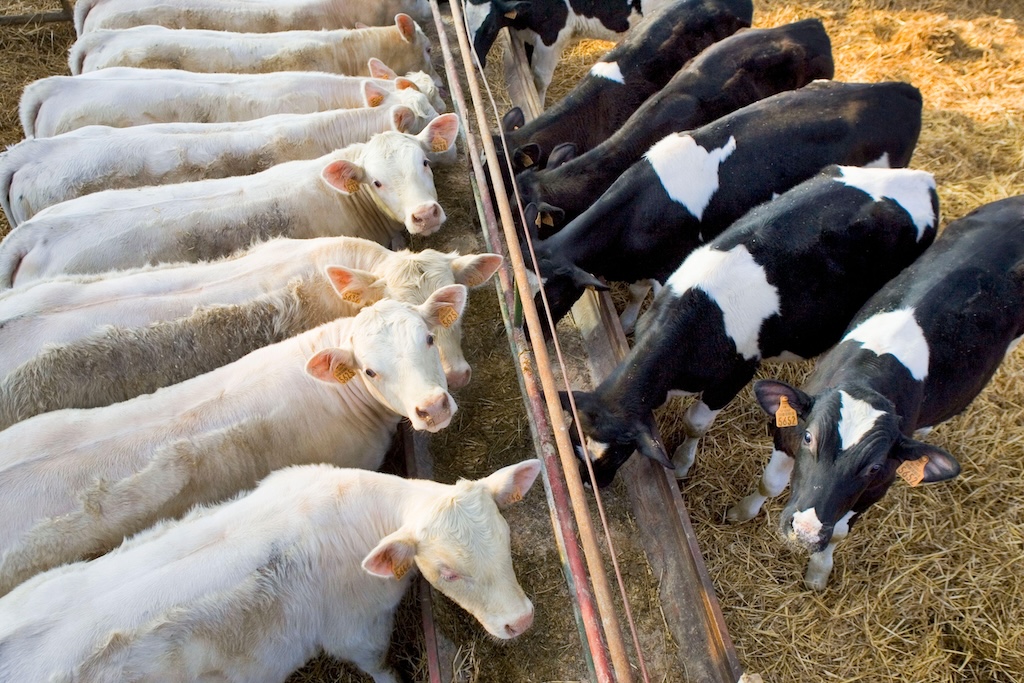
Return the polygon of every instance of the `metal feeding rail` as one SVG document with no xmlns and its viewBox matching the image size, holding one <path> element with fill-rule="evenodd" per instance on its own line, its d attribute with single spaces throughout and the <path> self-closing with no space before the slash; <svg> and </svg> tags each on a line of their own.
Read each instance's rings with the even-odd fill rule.
<svg viewBox="0 0 1024 683">
<path fill-rule="evenodd" d="M 62 9 L 58 12 L 40 12 L 28 14 L 16 15 L 0 15 L 0 26 L 9 25 L 17 25 L 34 23 L 69 22 L 73 21 L 73 10 L 69 0 L 59 0 Z"/>
<path fill-rule="evenodd" d="M 452 97 L 463 124 L 462 139 L 473 169 L 473 186 L 482 225 L 491 250 L 506 255 L 506 263 L 498 273 L 499 298 L 517 369 L 537 452 L 542 457 L 545 489 L 565 575 L 592 676 L 597 681 L 631 682 L 635 667 L 643 680 L 649 679 L 635 631 L 632 640 L 634 659 L 630 660 L 587 502 L 589 497 L 578 477 L 575 457 L 559 399 L 547 347 L 529 345 L 520 318 L 524 319 L 531 338 L 542 339 L 540 317 L 529 290 L 524 259 L 516 236 L 514 219 L 490 132 L 499 114 L 489 121 L 471 49 L 458 0 L 450 3 L 454 29 L 446 27 L 437 0 L 430 0 Z M 735 683 L 743 672 L 729 637 L 687 513 L 671 472 L 644 458 L 634 458 L 620 470 L 649 564 L 660 581 L 659 600 L 683 669 L 689 681 Z M 588 358 L 585 368 L 594 384 L 601 382 L 629 350 L 609 296 L 588 291 L 571 313 Z M 542 111 L 521 44 L 509 35 L 510 49 L 506 51 L 506 74 L 510 92 L 530 119 Z M 434 640 L 427 591 L 424 602 L 431 681 L 451 681 L 450 655 L 437 654 L 447 646 Z M 460 73 L 446 31 L 455 29 L 474 108 L 470 110 L 460 85 Z M 490 196 L 480 153 L 482 146 L 496 195 Z M 627 600 L 623 593 L 625 619 L 633 629 Z M 410 461 L 429 462 L 410 451 Z M 474 134 L 470 124 L 475 116 L 478 133 Z M 559 364 L 563 361 L 556 345 Z"/>
</svg>

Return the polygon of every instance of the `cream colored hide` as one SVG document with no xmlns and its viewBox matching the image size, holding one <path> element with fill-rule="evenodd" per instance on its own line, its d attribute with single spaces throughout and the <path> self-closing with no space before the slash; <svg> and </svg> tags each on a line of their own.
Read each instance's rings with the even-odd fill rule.
<svg viewBox="0 0 1024 683">
<path fill-rule="evenodd" d="M 292 291 L 303 285 L 305 297 L 298 303 L 306 309 L 307 329 L 336 318 L 355 316 L 362 307 L 386 298 L 419 305 L 438 289 L 455 283 L 475 288 L 488 280 L 501 264 L 502 257 L 496 254 L 466 255 L 431 250 L 394 252 L 374 242 L 358 238 L 331 237 L 302 240 L 277 238 L 216 262 L 170 264 L 159 267 L 43 280 L 0 293 L 0 378 L 39 353 L 45 345 L 64 344 L 99 333 L 104 326 L 141 327 L 157 321 L 178 319 L 199 308 L 216 304 L 238 304 L 262 297 L 277 297 L 283 309 Z M 435 335 L 449 385 L 458 388 L 468 383 L 471 373 L 461 349 L 461 322 L 457 320 L 449 326 L 439 328 Z M 16 403 L 7 387 L 0 384 L 0 403 Z M 0 428 L 6 427 L 3 417 L 6 406 L 0 406 Z M 136 370 L 153 373 L 153 365 Z M 242 319 L 232 325 L 247 326 Z"/>
<path fill-rule="evenodd" d="M 271 471 L 290 465 L 320 462 L 370 469 L 379 468 L 401 417 L 408 417 L 414 428 L 434 432 L 447 426 L 457 407 L 449 394 L 432 331 L 463 312 L 467 288 L 454 284 L 438 291 L 419 307 L 386 299 L 360 312 L 251 353 L 236 362 L 190 380 L 126 402 L 87 410 L 63 410 L 36 416 L 0 432 L 0 595 L 37 572 L 111 549 L 125 536 L 139 531 L 162 519 L 180 516 L 193 505 L 220 501 L 252 486 Z"/>
<path fill-rule="evenodd" d="M 423 117 L 404 105 L 332 110 L 307 114 L 280 114 L 248 121 L 221 123 L 160 123 L 123 128 L 88 126 L 53 137 L 25 139 L 0 155 L 0 204 L 13 228 L 48 206 L 106 189 L 120 189 L 252 174 L 291 160 L 316 158 L 351 144 L 368 141 L 374 134 L 390 130 L 418 134 L 434 116 Z M 431 162 L 446 163 L 450 156 L 430 154 Z"/>
<path fill-rule="evenodd" d="M 278 683 L 322 649 L 334 657 L 351 661 L 378 683 L 396 683 L 395 674 L 385 662 L 396 608 L 418 569 L 431 584 L 469 612 L 497 639 L 511 639 L 531 627 L 534 608 L 516 579 L 510 551 L 510 529 L 499 511 L 521 499 L 536 480 L 541 462 L 530 459 L 477 480 L 461 480 L 453 485 L 320 465 L 287 468 L 269 475 L 254 491 L 218 506 L 196 509 L 181 521 L 167 522 L 128 540 L 107 556 L 54 569 L 23 584 L 0 601 L 0 679 L 7 681 L 179 681 L 219 680 L 240 683 Z"/>
<path fill-rule="evenodd" d="M 305 238 L 338 235 L 364 237 L 385 245 L 404 228 L 413 234 L 429 235 L 438 230 L 446 217 L 438 201 L 427 154 L 433 149 L 454 144 L 459 124 L 455 114 L 445 114 L 433 120 L 416 136 L 394 132 L 379 133 L 368 142 L 350 146 L 317 159 L 288 162 L 253 175 L 93 193 L 49 207 L 14 229 L 0 244 L 0 288 L 23 285 L 34 280 L 70 273 L 92 273 L 143 266 L 150 263 L 210 260 L 226 256 L 253 243 L 279 236 Z"/>
<path fill-rule="evenodd" d="M 159 25 L 171 28 L 204 29 L 249 32 L 265 32 L 351 28 L 361 24 L 379 26 L 389 24 L 397 13 L 404 12 L 423 22 L 431 16 L 427 0 L 379 0 L 356 2 L 349 0 L 247 0 L 243 3 L 233 0 L 77 0 L 74 9 L 74 25 L 78 35 L 102 28 L 127 28 L 142 25 Z"/>
<path fill-rule="evenodd" d="M 410 107 L 420 116 L 431 118 L 446 109 L 443 101 L 429 74 L 414 71 L 401 78 L 368 78 L 304 71 L 255 74 L 192 73 L 188 71 L 118 67 L 76 76 L 54 76 L 38 80 L 26 86 L 19 104 L 19 115 L 26 137 L 49 137 L 89 125 L 124 127 L 156 123 L 190 122 L 207 123 L 242 121 L 283 113 L 309 113 L 334 109 L 403 105 Z"/>
<path fill-rule="evenodd" d="M 293 31 L 270 33 L 243 33 L 201 30 L 177 30 L 156 26 L 141 26 L 128 29 L 95 31 L 84 35 L 71 47 L 68 64 L 73 75 L 116 66 L 181 69 L 196 72 L 259 73 L 286 71 L 320 71 L 358 76 L 371 76 L 366 62 L 374 56 L 399 72 L 420 71 L 428 72 L 439 87 L 442 83 L 431 63 L 431 45 L 421 28 L 407 14 L 397 14 L 393 26 L 325 31 Z"/>
</svg>

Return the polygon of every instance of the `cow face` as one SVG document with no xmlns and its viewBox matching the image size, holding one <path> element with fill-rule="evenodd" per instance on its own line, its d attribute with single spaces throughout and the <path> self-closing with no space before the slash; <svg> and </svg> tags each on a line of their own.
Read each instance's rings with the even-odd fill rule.
<svg viewBox="0 0 1024 683">
<path fill-rule="evenodd" d="M 407 72 L 403 78 L 410 82 L 423 94 L 427 97 L 430 104 L 436 111 L 431 118 L 446 111 L 446 104 L 443 98 L 448 95 L 444 88 L 438 86 L 431 75 L 423 71 Z M 368 62 L 368 70 L 371 77 L 383 80 L 396 81 L 400 76 L 378 58 L 370 58 Z"/>
<path fill-rule="evenodd" d="M 422 61 L 434 85 L 438 88 L 442 88 L 444 83 L 434 68 L 431 60 L 432 48 L 429 40 L 421 28 L 409 15 L 400 13 L 394 19 L 402 39 L 418 50 Z"/>
<path fill-rule="evenodd" d="M 609 290 L 608 286 L 592 275 L 568 260 L 555 248 L 543 241 L 534 241 L 534 248 L 537 258 L 539 280 L 531 285 L 538 290 L 542 286 L 555 323 L 565 315 L 588 287 L 601 291 Z M 543 310 L 543 303 L 539 293 L 536 298 L 537 310 Z M 528 224 L 531 219 L 531 214 L 527 213 Z M 524 246 L 524 253 L 528 254 Z"/>
<path fill-rule="evenodd" d="M 361 382 L 375 399 L 394 412 L 409 418 L 413 428 L 434 432 L 446 427 L 457 408 L 449 393 L 434 337 L 434 330 L 461 316 L 466 300 L 466 288 L 460 284 L 439 289 L 420 307 L 387 299 L 361 311 L 353 320 L 354 332 L 349 340 L 339 340 L 339 346 L 318 351 L 307 363 L 307 372 L 323 382 L 343 384 L 353 381 Z"/>
<path fill-rule="evenodd" d="M 522 499 L 540 473 L 540 460 L 531 460 L 502 469 L 483 479 L 475 481 L 462 480 L 453 486 L 451 495 L 443 496 L 429 509 L 422 511 L 415 526 L 404 527 L 384 538 L 364 560 L 362 566 L 371 574 L 385 578 L 401 578 L 414 564 L 432 585 L 469 612 L 495 637 L 503 640 L 513 638 L 528 629 L 533 619 L 533 606 L 518 583 L 512 566 L 509 527 L 499 510 Z"/>
<path fill-rule="evenodd" d="M 946 451 L 905 436 L 900 429 L 900 420 L 888 399 L 873 390 L 853 384 L 829 388 L 813 397 L 780 381 L 760 381 L 754 387 L 761 408 L 773 416 L 779 411 L 783 396 L 797 414 L 798 426 L 781 428 L 783 450 L 795 459 L 790 499 L 781 517 L 781 531 L 785 539 L 818 553 L 828 545 L 836 525 L 850 513 L 859 513 L 881 498 L 892 484 L 901 465 L 920 474 L 919 482 L 935 482 L 955 477 L 960 470 L 957 461 Z"/>
<path fill-rule="evenodd" d="M 395 79 L 394 90 L 390 90 L 377 83 L 368 80 L 363 83 L 363 97 L 366 107 L 382 107 L 405 106 L 412 110 L 417 117 L 425 121 L 432 120 L 438 116 L 438 112 L 428 97 L 419 88 L 415 83 L 406 78 L 400 77 Z"/>
<path fill-rule="evenodd" d="M 464 5 L 465 17 L 469 37 L 482 68 L 486 65 L 486 57 L 499 32 L 503 27 L 523 25 L 519 15 L 528 10 L 531 3 L 527 0 L 512 1 L 502 0 L 468 0 Z"/>
</svg>

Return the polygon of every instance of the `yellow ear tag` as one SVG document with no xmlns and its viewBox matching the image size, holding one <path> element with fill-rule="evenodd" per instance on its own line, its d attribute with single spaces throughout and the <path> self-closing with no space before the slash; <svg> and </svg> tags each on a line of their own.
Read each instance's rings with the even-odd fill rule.
<svg viewBox="0 0 1024 683">
<path fill-rule="evenodd" d="M 442 152 L 448 150 L 448 144 L 446 140 L 439 136 L 437 136 L 432 139 L 431 144 L 431 148 L 433 152 Z"/>
<path fill-rule="evenodd" d="M 516 10 L 511 10 L 502 15 L 506 18 L 510 19 L 514 19 L 518 16 L 516 15 L 518 14 Z"/>
<path fill-rule="evenodd" d="M 516 503 L 522 500 L 523 496 L 517 487 L 516 489 L 507 496 L 507 503 L 511 504 Z"/>
<path fill-rule="evenodd" d="M 522 154 L 522 159 L 524 167 L 529 167 L 534 164 L 534 160 L 528 154 Z"/>
<path fill-rule="evenodd" d="M 349 302 L 359 304 L 357 303 L 361 303 L 361 299 L 360 295 L 356 292 L 352 291 L 345 291 L 342 295 L 342 299 Z"/>
<path fill-rule="evenodd" d="M 380 105 L 384 99 L 384 95 L 376 94 L 369 98 L 368 102 L 370 107 L 376 107 Z"/>
<path fill-rule="evenodd" d="M 918 486 L 924 478 L 925 467 L 928 462 L 928 456 L 924 456 L 919 459 L 905 461 L 896 469 L 896 474 L 906 481 L 912 487 Z"/>
<path fill-rule="evenodd" d="M 553 217 L 548 213 L 542 213 L 541 216 L 541 222 L 545 225 L 553 227 L 554 223 Z"/>
<path fill-rule="evenodd" d="M 442 326 L 446 328 L 450 327 L 458 320 L 459 314 L 453 307 L 448 306 L 443 308 L 439 313 L 439 321 Z"/>
<path fill-rule="evenodd" d="M 396 579 L 400 579 L 408 572 L 411 567 L 411 563 L 406 562 L 401 565 L 393 566 L 393 572 Z"/>
<path fill-rule="evenodd" d="M 333 375 L 339 383 L 344 384 L 351 380 L 356 374 L 354 370 L 345 365 L 339 364 L 333 370 Z"/>
<path fill-rule="evenodd" d="M 788 397 L 782 396 L 780 399 L 780 404 L 775 414 L 776 424 L 777 427 L 792 427 L 797 426 L 798 422 L 797 414 L 794 408 L 789 404 Z"/>
<path fill-rule="evenodd" d="M 358 191 L 360 183 L 356 179 L 352 178 L 347 178 L 344 183 L 344 187 L 347 193 L 354 193 Z"/>
</svg>

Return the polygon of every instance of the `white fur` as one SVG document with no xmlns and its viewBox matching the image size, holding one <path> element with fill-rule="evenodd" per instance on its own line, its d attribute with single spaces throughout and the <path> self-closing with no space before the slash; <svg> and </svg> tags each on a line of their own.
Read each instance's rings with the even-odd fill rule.
<svg viewBox="0 0 1024 683">
<path fill-rule="evenodd" d="M 915 319 L 913 309 L 899 309 L 894 311 L 876 314 L 863 322 L 845 336 L 843 341 L 851 340 L 860 342 L 865 349 L 872 351 L 879 356 L 887 353 L 892 355 L 908 369 L 914 379 L 922 381 L 927 377 L 930 353 L 928 344 L 922 329 Z"/>
<path fill-rule="evenodd" d="M 854 514 L 851 510 L 834 527 L 832 538 L 826 547 L 821 551 L 810 556 L 807 566 L 804 579 L 805 585 L 812 590 L 824 590 L 833 567 L 833 558 L 836 545 L 844 540 L 849 535 L 849 521 Z"/>
<path fill-rule="evenodd" d="M 644 155 L 654 169 L 667 193 L 672 200 L 681 204 L 700 221 L 704 211 L 719 187 L 718 168 L 736 148 L 735 138 L 731 137 L 724 147 L 708 151 L 702 147 L 689 135 L 671 134 L 657 143 Z"/>
<path fill-rule="evenodd" d="M 624 77 L 617 62 L 599 62 L 594 63 L 589 72 L 592 76 L 604 78 L 624 85 Z"/>
<path fill-rule="evenodd" d="M 475 47 L 476 37 L 482 26 L 488 17 L 495 9 L 490 2 L 486 2 L 479 4 L 472 3 L 467 1 L 462 5 L 470 41 Z M 487 55 L 478 55 L 482 60 Z"/>
<path fill-rule="evenodd" d="M 726 333 L 734 342 L 738 352 L 746 359 L 760 358 L 758 343 L 760 329 L 765 320 L 780 311 L 780 300 L 777 288 L 768 282 L 764 269 L 753 258 L 745 246 L 739 245 L 724 253 L 707 245 L 693 252 L 668 279 L 666 285 L 676 297 L 693 288 L 698 288 L 705 292 L 722 310 Z"/>
<path fill-rule="evenodd" d="M 910 216 L 917 230 L 917 240 L 921 239 L 927 229 L 935 226 L 938 218 L 935 214 L 931 200 L 931 194 L 935 189 L 934 177 L 929 173 L 917 170 L 850 167 L 840 167 L 841 174 L 839 181 L 847 185 L 864 191 L 876 202 L 886 198 L 891 199 L 901 206 Z"/>
<path fill-rule="evenodd" d="M 879 158 L 864 165 L 863 168 L 881 168 L 886 169 L 891 168 L 888 152 L 883 152 Z"/>
<path fill-rule="evenodd" d="M 757 515 L 766 500 L 770 497 L 779 496 L 789 483 L 795 462 L 793 458 L 783 451 L 773 450 L 770 460 L 765 468 L 758 490 L 748 495 L 727 511 L 726 519 L 731 522 L 739 522 L 751 519 Z"/>
<path fill-rule="evenodd" d="M 530 487 L 539 469 L 537 461 L 526 461 L 476 481 L 461 481 L 453 485 L 320 465 L 293 467 L 271 474 L 254 491 L 224 504 L 195 510 L 180 521 L 166 523 L 127 540 L 116 551 L 92 561 L 75 563 L 37 576 L 0 600 L 0 678 L 6 681 L 93 680 L 215 680 L 256 683 L 281 681 L 320 649 L 355 663 L 380 683 L 397 681 L 385 661 L 395 609 L 419 570 L 429 582 L 474 615 L 493 637 L 507 639 L 529 627 L 534 608 L 519 586 L 512 564 L 509 527 L 498 510 Z M 397 577 L 394 564 L 378 561 L 382 548 L 402 551 L 407 573 Z"/>
<path fill-rule="evenodd" d="M 837 427 L 840 439 L 840 451 L 847 450 L 857 445 L 863 437 L 885 413 L 876 409 L 868 403 L 853 397 L 845 391 L 840 391 L 840 415 Z"/>
<path fill-rule="evenodd" d="M 608 449 L 609 445 L 608 443 L 597 441 L 588 436 L 586 438 L 586 448 L 592 461 L 596 461 L 602 459 L 605 455 Z"/>
<path fill-rule="evenodd" d="M 823 525 L 816 515 L 814 508 L 797 512 L 793 515 L 792 522 L 792 532 L 794 536 L 794 541 L 798 539 L 806 543 L 813 543 L 817 541 L 820 532 Z"/>
</svg>

